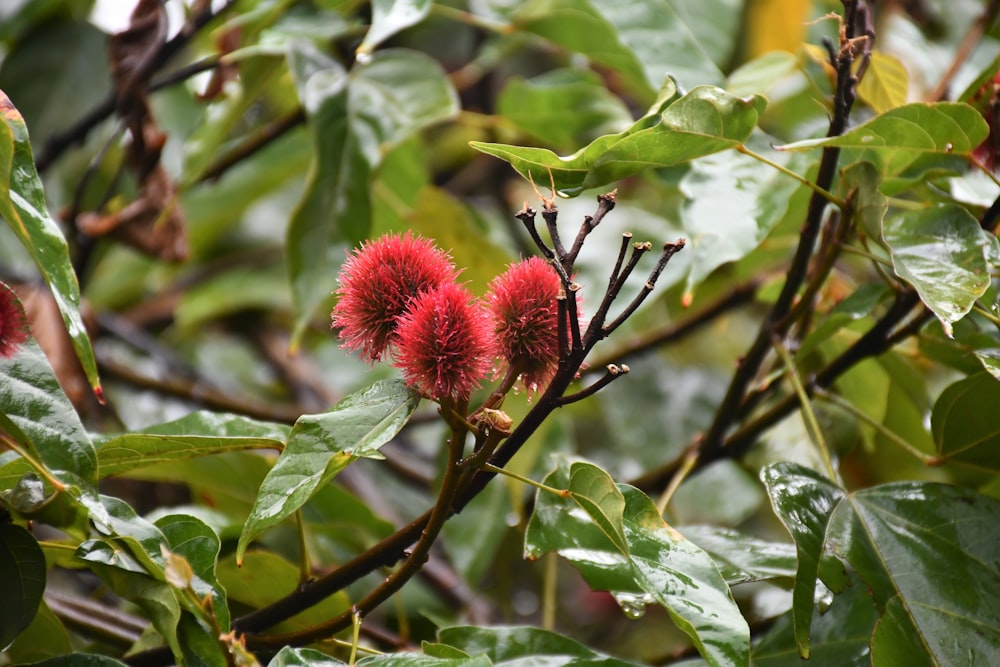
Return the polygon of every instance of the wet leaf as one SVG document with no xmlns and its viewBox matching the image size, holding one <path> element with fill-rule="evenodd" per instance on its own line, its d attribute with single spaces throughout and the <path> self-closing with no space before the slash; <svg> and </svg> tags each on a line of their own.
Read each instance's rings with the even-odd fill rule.
<svg viewBox="0 0 1000 667">
<path fill-rule="evenodd" d="M 0 180 L 0 214 L 31 255 L 54 296 L 65 325 L 90 384 L 99 398 L 103 396 L 97 371 L 96 360 L 80 312 L 80 289 L 69 255 L 67 243 L 57 223 L 49 216 L 44 192 L 35 165 L 27 130 L 22 117 L 6 95 L 0 90 Z"/>
<path fill-rule="evenodd" d="M 718 564 L 723 575 L 730 585 L 781 578 L 791 578 L 795 576 L 797 563 L 795 547 L 788 543 L 767 541 L 741 533 L 733 529 L 704 525 L 692 525 L 679 528 L 683 535 L 712 556 Z"/>
<path fill-rule="evenodd" d="M 236 557 L 239 561 L 253 537 L 290 516 L 311 498 L 319 488 L 359 457 L 382 458 L 377 449 L 393 438 L 405 424 L 419 403 L 419 396 L 398 380 L 378 382 L 345 398 L 327 413 L 301 416 L 290 433 L 286 447 L 263 482 L 238 544 Z"/>
<path fill-rule="evenodd" d="M 833 510 L 844 496 L 844 491 L 814 470 L 793 463 L 778 463 L 767 466 L 760 474 L 768 491 L 775 512 L 795 541 L 798 558 L 798 564 L 793 591 L 792 621 L 796 642 L 800 656 L 806 659 L 810 654 L 810 626 L 813 615 L 815 591 L 828 521 Z"/>
<path fill-rule="evenodd" d="M 621 603 L 639 614 L 647 603 L 657 602 L 665 608 L 679 628 L 689 636 L 704 658 L 712 665 L 748 664 L 749 629 L 715 563 L 707 554 L 663 522 L 652 501 L 633 487 L 620 484 L 616 487 L 626 500 L 621 520 L 627 551 L 623 551 L 574 499 L 540 491 L 525 536 L 525 556 L 534 559 L 554 550 L 571 562 L 584 576 L 591 588 L 615 592 Z M 572 464 L 563 459 L 543 483 L 556 489 L 570 486 Z"/>
<path fill-rule="evenodd" d="M 507 667 L 527 667 L 541 663 L 553 667 L 578 664 L 598 664 L 610 667 L 627 667 L 633 664 L 601 654 L 574 640 L 550 631 L 529 627 L 488 627 L 456 626 L 440 630 L 437 637 L 442 644 L 459 649 L 469 655 L 486 657 L 494 664 L 501 664 Z"/>
<path fill-rule="evenodd" d="M 240 415 L 197 411 L 180 419 L 136 432 L 107 437 L 99 446 L 97 452 L 99 474 L 102 478 L 161 463 L 232 451 L 255 449 L 282 449 L 291 429 L 284 425 L 257 421 Z"/>
<path fill-rule="evenodd" d="M 1000 541 L 1000 501 L 966 490 L 941 484 L 901 481 L 851 493 L 835 510 L 828 525 L 827 549 L 841 561 L 850 565 L 864 581 L 882 615 L 872 641 L 872 665 L 898 665 L 905 656 L 910 664 L 956 665 L 961 664 L 993 664 L 1000 661 L 1000 576 L 995 557 Z"/>
<path fill-rule="evenodd" d="M 478 142 L 469 143 L 473 148 L 507 161 L 523 176 L 537 183 L 548 183 L 550 172 L 559 192 L 566 196 L 574 196 L 586 189 L 600 187 L 651 168 L 672 166 L 740 145 L 749 138 L 766 103 L 762 97 L 738 98 L 712 86 L 700 86 L 678 99 L 666 98 L 666 106 L 658 117 L 654 114 L 645 116 L 625 132 L 599 138 L 570 156 L 561 157 L 547 149 Z"/>
<path fill-rule="evenodd" d="M 883 229 L 884 242 L 889 246 L 896 274 L 911 284 L 916 289 L 925 305 L 932 310 L 939 320 L 947 335 L 952 336 L 952 324 L 963 318 L 990 285 L 989 267 L 984 253 L 989 246 L 988 234 L 980 226 L 977 220 L 962 206 L 945 204 L 914 211 L 908 211 L 886 219 Z"/>
</svg>

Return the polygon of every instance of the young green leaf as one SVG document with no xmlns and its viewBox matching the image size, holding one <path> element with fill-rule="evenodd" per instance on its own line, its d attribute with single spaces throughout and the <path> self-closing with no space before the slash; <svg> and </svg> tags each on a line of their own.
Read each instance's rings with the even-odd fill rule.
<svg viewBox="0 0 1000 667">
<path fill-rule="evenodd" d="M 405 29 L 421 22 L 429 13 L 431 4 L 430 0 L 372 0 L 372 23 L 364 39 L 356 51 L 359 59 L 370 55 L 377 46 L 393 35 Z"/>
<path fill-rule="evenodd" d="M 566 196 L 575 196 L 586 189 L 600 187 L 651 168 L 672 166 L 740 145 L 749 138 L 766 103 L 763 97 L 739 98 L 713 86 L 699 86 L 675 101 L 669 99 L 659 118 L 647 115 L 624 132 L 599 138 L 570 156 L 561 157 L 547 149 L 478 142 L 469 143 L 473 148 L 507 161 L 523 176 L 539 184 L 548 184 L 550 173 L 558 192 Z"/>
<path fill-rule="evenodd" d="M 262 483 L 251 513 L 246 523 L 237 548 L 237 561 L 241 559 L 251 540 L 263 531 L 288 517 L 308 501 L 319 488 L 359 457 L 381 458 L 377 449 L 393 438 L 405 424 L 419 403 L 419 396 L 399 381 L 378 382 L 344 399 L 328 412 L 315 415 L 304 415 L 296 423 L 289 436 L 287 445 L 275 464 Z"/>
</svg>

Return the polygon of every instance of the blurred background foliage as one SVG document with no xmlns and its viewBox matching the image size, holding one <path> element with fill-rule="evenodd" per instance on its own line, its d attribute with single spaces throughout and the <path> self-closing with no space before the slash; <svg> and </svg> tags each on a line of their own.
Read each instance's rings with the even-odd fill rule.
<svg viewBox="0 0 1000 667">
<path fill-rule="evenodd" d="M 366 365 L 339 348 L 328 318 L 337 271 L 351 245 L 386 232 L 413 229 L 448 249 L 476 294 L 511 261 L 530 252 L 530 242 L 511 214 L 538 195 L 508 164 L 470 148 L 470 140 L 540 146 L 567 156 L 599 136 L 625 130 L 653 104 L 668 74 L 683 92 L 703 83 L 769 100 L 749 145 L 759 151 L 826 133 L 832 89 L 822 38 L 836 39 L 841 3 L 823 0 L 717 0 L 607 3 L 578 0 L 483 0 L 403 3 L 308 0 L 167 1 L 170 52 L 148 70 L 148 126 L 162 133 L 163 200 L 174 207 L 180 225 L 153 247 L 136 248 L 119 217 L 132 202 L 156 199 L 128 156 L 120 110 L 132 102 L 115 97 L 108 34 L 127 28 L 131 2 L 111 0 L 13 0 L 0 5 L 0 85 L 25 118 L 52 214 L 65 226 L 108 406 L 96 402 L 31 257 L 6 227 L 0 227 L 0 279 L 19 286 L 36 335 L 88 429 L 97 434 L 142 429 L 206 408 L 289 424 L 394 371 Z M 597 349 L 592 367 L 625 360 L 633 372 L 594 397 L 554 414 L 510 466 L 540 480 L 556 452 L 577 453 L 654 494 L 662 490 L 653 472 L 676 461 L 692 438 L 710 424 L 734 369 L 780 284 L 804 219 L 809 190 L 733 150 L 679 166 L 650 170 L 617 183 L 619 205 L 589 240 L 578 265 L 585 312 L 593 307 L 624 230 L 657 243 L 685 236 L 691 245 L 668 266 L 655 294 L 625 329 Z M 522 561 L 522 540 L 532 496 L 522 484 L 497 482 L 449 524 L 426 571 L 371 623 L 412 643 L 455 621 L 541 625 L 545 576 L 558 588 L 555 628 L 593 647 L 631 660 L 664 664 L 687 650 L 684 636 L 670 637 L 663 609 L 622 614 L 611 596 L 592 592 L 566 563 Z M 867 415 L 872 424 L 830 403 L 816 403 L 816 413 L 851 490 L 899 479 L 952 481 L 999 494 L 994 468 L 929 467 L 888 440 L 880 424 L 921 451 L 934 453 L 929 411 L 945 386 L 984 367 L 969 350 L 1000 346 L 994 324 L 969 317 L 949 340 L 935 321 L 891 352 L 859 364 L 836 382 L 836 393 Z M 290 523 L 265 532 L 239 572 L 231 553 L 269 462 L 259 453 L 240 452 L 147 467 L 103 482 L 102 491 L 126 499 L 140 514 L 189 511 L 217 530 L 224 544 L 218 574 L 236 613 L 274 600 L 296 581 L 299 541 Z M 963 45 L 990 3 L 978 0 L 897 0 L 877 3 L 875 58 L 861 88 L 854 124 L 910 101 L 955 98 L 992 67 L 1000 50 L 1000 30 L 992 20 L 966 53 Z M 389 463 L 361 460 L 304 506 L 311 564 L 320 570 L 360 552 L 429 505 L 439 464 L 442 431 L 426 405 L 408 428 L 383 450 Z M 683 483 L 667 510 L 673 525 L 732 528 L 766 540 L 788 541 L 756 476 L 765 464 L 780 460 L 820 465 L 797 413 L 766 432 L 743 459 L 718 461 Z M 847 255 L 821 289 L 819 311 L 845 305 L 839 325 L 799 358 L 805 369 L 832 358 L 869 326 L 888 293 L 871 262 Z M 917 188 L 924 200 L 955 200 L 980 213 L 996 198 L 995 184 L 971 170 Z M 756 582 L 733 589 L 753 628 L 763 631 L 790 605 L 788 587 Z M 84 644 L 66 625 L 46 615 L 20 640 L 19 659 Z M 61 595 L 89 595 L 97 583 L 71 570 L 58 570 L 49 586 Z M 594 191 L 558 202 L 561 222 L 574 225 L 592 212 Z M 377 573 L 308 613 L 327 618 L 380 578 Z M 721 302 L 729 305 L 682 337 L 671 336 L 674 324 Z M 800 174 L 815 173 L 816 153 L 786 153 L 773 158 Z M 382 36 L 367 31 L 375 13 L 406 3 L 413 14 L 384 20 Z M 515 421 L 531 406 L 519 395 L 507 405 Z M 139 637 L 124 631 L 104 640 L 114 647 Z M 86 220 L 114 231 L 85 234 Z"/>
</svg>

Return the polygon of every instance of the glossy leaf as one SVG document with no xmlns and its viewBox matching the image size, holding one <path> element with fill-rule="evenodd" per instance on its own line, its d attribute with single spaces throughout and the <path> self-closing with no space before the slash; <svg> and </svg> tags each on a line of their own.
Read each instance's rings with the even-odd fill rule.
<svg viewBox="0 0 1000 667">
<path fill-rule="evenodd" d="M 255 449 L 282 449 L 291 429 L 284 425 L 258 421 L 239 415 L 197 411 L 179 419 L 135 432 L 114 436 L 99 445 L 97 452 L 99 476 L 104 477 L 121 474 L 137 468 L 173 461 L 232 451 Z"/>
<path fill-rule="evenodd" d="M 448 118 L 458 111 L 457 97 L 439 64 L 419 52 L 386 49 L 373 54 L 369 63 L 357 64 L 350 73 L 325 55 L 300 48 L 292 52 L 289 63 L 310 122 L 316 154 L 305 193 L 293 215 L 288 232 L 288 260 L 295 304 L 298 314 L 296 333 L 300 333 L 319 304 L 336 288 L 332 278 L 346 257 L 346 249 L 364 239 L 370 230 L 372 212 L 369 185 L 384 155 L 393 147 L 421 129 Z"/>
<path fill-rule="evenodd" d="M 937 164 L 952 164 L 941 159 L 958 157 L 967 160 L 975 149 L 988 135 L 988 127 L 981 114 L 967 104 L 942 102 L 930 104 L 913 103 L 889 110 L 839 136 L 801 141 L 779 147 L 780 150 L 803 150 L 829 146 L 856 149 L 858 154 L 852 156 L 853 160 L 868 160 L 877 165 L 883 176 L 901 174 L 924 158 L 933 158 Z"/>
<path fill-rule="evenodd" d="M 12 357 L 0 358 L 0 426 L 19 447 L 27 462 L 40 478 L 61 483 L 64 491 L 87 509 L 95 522 L 104 526 L 106 517 L 98 497 L 95 483 L 97 464 L 95 449 L 68 397 L 63 393 L 55 374 L 43 352 L 32 339 L 22 345 Z"/>
<path fill-rule="evenodd" d="M 985 255 L 989 243 L 987 234 L 972 215 L 963 207 L 956 205 L 939 205 L 929 208 L 906 212 L 886 219 L 883 229 L 884 240 L 890 248 L 894 269 L 897 275 L 913 285 L 923 301 L 936 315 L 947 335 L 952 336 L 952 325 L 966 315 L 990 285 L 989 267 Z"/>
<path fill-rule="evenodd" d="M 217 626 L 224 632 L 228 631 L 230 623 L 230 615 L 225 591 L 218 582 L 215 571 L 221 544 L 218 535 L 201 520 L 191 515 L 171 514 L 157 519 L 155 525 L 162 533 L 166 542 L 166 546 L 172 553 L 183 557 L 192 568 L 194 576 L 191 580 L 190 587 L 200 600 L 211 599 L 210 611 L 217 621 Z"/>
<path fill-rule="evenodd" d="M 47 203 L 35 165 L 24 120 L 6 95 L 0 90 L 0 210 L 0 214 L 31 255 L 43 277 L 50 288 L 74 347 L 91 386 L 100 399 L 102 395 L 95 357 L 80 312 L 80 288 L 70 260 L 68 246 L 60 228 L 47 212 Z"/>
<path fill-rule="evenodd" d="M 795 463 L 776 463 L 768 466 L 762 470 L 761 477 L 768 491 L 775 512 L 795 541 L 798 560 L 798 564 L 793 591 L 792 619 L 795 638 L 801 658 L 807 658 L 810 654 L 810 624 L 813 616 L 814 598 L 827 524 L 834 509 L 844 496 L 844 491 L 815 471 Z"/>
<path fill-rule="evenodd" d="M 559 192 L 566 196 L 574 196 L 586 189 L 600 187 L 651 168 L 672 166 L 740 145 L 749 138 L 766 103 L 762 97 L 738 98 L 712 86 L 700 86 L 673 102 L 667 97 L 667 105 L 658 118 L 647 116 L 622 133 L 601 137 L 570 156 L 561 157 L 546 149 L 477 142 L 470 142 L 473 148 L 507 161 L 523 176 L 541 184 L 548 183 L 550 172 Z"/>
<path fill-rule="evenodd" d="M 827 549 L 841 561 L 850 565 L 864 581 L 882 615 L 872 643 L 872 663 L 878 667 L 899 664 L 902 657 L 913 658 L 908 664 L 956 665 L 961 664 L 995 664 L 1000 659 L 1000 574 L 994 564 L 1000 537 L 1000 502 L 975 492 L 935 483 L 899 482 L 857 491 L 841 502 L 832 515 L 828 526 Z"/>
<path fill-rule="evenodd" d="M 858 86 L 858 96 L 877 113 L 882 113 L 903 105 L 907 102 L 909 87 L 909 77 L 905 66 L 893 55 L 880 51 L 874 51 L 867 71 Z"/>
<path fill-rule="evenodd" d="M 361 44 L 356 50 L 359 60 L 363 60 L 363 55 L 371 54 L 378 45 L 393 35 L 422 21 L 430 11 L 431 0 L 372 0 L 372 23 Z"/>
<path fill-rule="evenodd" d="M 872 664 L 870 646 L 872 630 L 878 620 L 877 611 L 864 583 L 855 576 L 848 587 L 835 596 L 827 608 L 814 610 L 811 625 L 810 658 L 807 664 L 828 665 L 842 667 L 868 667 Z M 793 628 L 793 612 L 788 612 L 777 619 L 773 627 L 753 649 L 752 658 L 754 667 L 799 667 L 804 663 L 799 654 Z"/>
<path fill-rule="evenodd" d="M 625 499 L 610 476 L 598 467 L 584 462 L 571 463 L 569 483 L 567 488 L 570 498 L 585 511 L 620 553 L 627 555 L 629 550 L 622 523 L 622 514 L 625 508 Z"/>
<path fill-rule="evenodd" d="M 314 649 L 285 646 L 277 653 L 267 665 L 267 667 L 338 667 L 346 664 Z"/>
<path fill-rule="evenodd" d="M 992 471 L 1000 471 L 1000 424 L 995 417 L 995 407 L 1000 399 L 1000 383 L 989 373 L 978 373 L 952 384 L 943 391 L 934 405 L 931 417 L 931 428 L 938 456 L 947 461 L 955 461 Z"/>
<path fill-rule="evenodd" d="M 132 602 L 142 609 L 170 648 L 176 660 L 181 661 L 183 653 L 176 633 L 181 616 L 181 607 L 172 589 L 167 583 L 148 574 L 145 565 L 114 541 L 107 539 L 96 539 L 81 544 L 76 553 L 78 559 L 87 563 L 90 570 L 96 574 L 119 596 Z"/>
<path fill-rule="evenodd" d="M 459 649 L 469 655 L 478 656 L 483 655 L 494 664 L 501 664 L 507 667 L 527 667 L 541 663 L 553 667 L 578 664 L 598 664 L 610 667 L 627 667 L 633 664 L 601 654 L 574 640 L 551 631 L 530 627 L 488 627 L 457 626 L 442 629 L 438 633 L 438 639 L 442 644 Z"/>
<path fill-rule="evenodd" d="M 490 661 L 484 656 L 450 658 L 402 652 L 398 653 L 367 657 L 357 662 L 358 667 L 490 667 Z"/>
<path fill-rule="evenodd" d="M 662 605 L 680 629 L 688 635 L 704 658 L 714 665 L 748 664 L 749 630 L 714 562 L 707 554 L 663 522 L 652 501 L 633 487 L 617 485 L 625 500 L 621 521 L 628 551 L 623 552 L 599 525 L 571 499 L 540 490 L 525 536 L 525 556 L 534 558 L 555 550 L 577 567 L 593 589 L 613 591 L 626 606 L 642 606 L 654 601 Z M 572 464 L 564 460 L 543 482 L 556 489 L 569 487 Z"/>
<path fill-rule="evenodd" d="M 381 381 L 344 399 L 328 412 L 300 417 L 290 433 L 286 447 L 264 480 L 237 547 L 237 560 L 241 560 L 243 554 L 252 539 L 263 531 L 287 518 L 309 500 L 317 489 L 359 457 L 382 458 L 377 449 L 393 438 L 405 424 L 419 403 L 419 396 L 399 381 Z"/>
<path fill-rule="evenodd" d="M 718 267 L 728 262 L 740 260 L 754 250 L 785 215 L 795 192 L 804 187 L 799 182 L 764 165 L 749 156 L 733 151 L 715 154 L 693 162 L 690 169 L 681 180 L 679 186 L 685 200 L 682 210 L 681 222 L 688 242 L 685 252 L 692 254 L 685 289 L 689 293 Z M 773 139 L 757 132 L 747 143 L 754 149 L 765 154 L 769 152 Z M 779 155 L 775 161 L 799 173 L 806 173 L 812 159 L 790 161 Z M 717 196 L 725 191 L 726 197 Z"/>
<path fill-rule="evenodd" d="M 705 525 L 692 525 L 678 528 L 685 537 L 712 556 L 718 565 L 723 576 L 730 585 L 781 578 L 794 578 L 796 571 L 796 551 L 793 544 L 767 541 L 744 534 L 732 529 Z"/>
<path fill-rule="evenodd" d="M 35 537 L 22 526 L 8 523 L 0 525 L 0 588 L 3 592 L 4 605 L 0 605 L 0 647 L 5 648 L 32 622 L 39 608 L 46 581 L 46 564 L 44 554 Z"/>
</svg>

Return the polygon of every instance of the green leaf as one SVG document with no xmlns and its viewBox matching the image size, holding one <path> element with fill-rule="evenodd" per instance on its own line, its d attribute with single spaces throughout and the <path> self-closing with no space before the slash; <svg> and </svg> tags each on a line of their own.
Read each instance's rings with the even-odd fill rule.
<svg viewBox="0 0 1000 667">
<path fill-rule="evenodd" d="M 1000 400 L 1000 383 L 989 373 L 979 373 L 963 379 L 947 387 L 935 403 L 931 416 L 931 429 L 938 455 L 944 461 L 954 461 L 995 472 L 1000 471 L 1000 425 L 995 416 L 995 408 Z"/>
<path fill-rule="evenodd" d="M 678 528 L 685 537 L 712 556 L 719 566 L 722 574 L 729 585 L 783 578 L 793 578 L 796 572 L 796 553 L 794 545 L 786 543 L 768 541 L 749 536 L 733 529 L 702 525 L 693 525 Z"/>
<path fill-rule="evenodd" d="M 0 524 L 0 588 L 3 592 L 4 603 L 0 607 L 0 647 L 6 648 L 32 621 L 38 610 L 46 584 L 46 564 L 44 554 L 35 537 L 21 525 L 9 524 Z"/>
<path fill-rule="evenodd" d="M 490 667 L 491 663 L 485 656 L 450 658 L 444 658 L 414 653 L 395 653 L 366 657 L 356 663 L 358 667 Z"/>
<path fill-rule="evenodd" d="M 33 620 L 3 652 L 4 657 L 12 664 L 23 665 L 70 653 L 73 649 L 69 633 L 61 621 L 52 611 L 43 599 Z"/>
<path fill-rule="evenodd" d="M 674 0 L 633 0 L 611 4 L 581 0 L 539 0 L 521 4 L 511 17 L 516 27 L 539 35 L 569 50 L 578 52 L 618 73 L 635 95 L 650 97 L 670 74 L 689 88 L 699 84 L 721 84 L 724 78 L 719 67 L 729 62 L 739 27 L 739 5 L 729 0 L 711 0 L 695 5 Z"/>
<path fill-rule="evenodd" d="M 606 536 L 622 554 L 628 556 L 629 548 L 626 542 L 622 522 L 622 514 L 625 508 L 625 499 L 613 480 L 606 472 L 592 464 L 584 462 L 571 463 L 568 490 L 570 498 L 585 511 Z"/>
<path fill-rule="evenodd" d="M 364 60 L 364 56 L 372 53 L 376 46 L 395 34 L 422 21 L 430 11 L 431 0 L 372 0 L 372 21 L 371 26 L 364 39 L 356 51 L 359 60 Z"/>
<path fill-rule="evenodd" d="M 266 667 L 339 667 L 346 664 L 314 649 L 285 646 L 273 657 Z"/>
<path fill-rule="evenodd" d="M 145 565 L 117 542 L 107 539 L 96 539 L 81 544 L 76 553 L 77 558 L 87 563 L 90 570 L 96 574 L 119 596 L 133 603 L 145 612 L 156 630 L 163 637 L 177 661 L 182 661 L 183 652 L 177 637 L 177 630 L 181 617 L 181 608 L 172 588 L 162 580 L 150 575 Z M 159 573 L 162 578 L 162 567 Z"/>
<path fill-rule="evenodd" d="M 0 427 L 20 447 L 19 452 L 40 477 L 49 481 L 56 480 L 67 494 L 87 509 L 92 519 L 102 526 L 107 520 L 96 490 L 97 459 L 94 447 L 70 401 L 63 391 L 45 355 L 33 340 L 27 340 L 12 357 L 0 357 Z"/>
<path fill-rule="evenodd" d="M 832 602 L 825 610 L 814 609 L 811 625 L 810 658 L 806 664 L 827 665 L 842 667 L 871 667 L 870 647 L 872 630 L 878 620 L 877 610 L 863 582 L 854 575 L 849 586 L 833 598 Z M 798 652 L 793 625 L 794 612 L 788 612 L 777 619 L 773 627 L 754 648 L 752 656 L 754 667 L 800 667 L 803 663 Z"/>
<path fill-rule="evenodd" d="M 856 221 L 869 238 L 877 240 L 882 238 L 883 221 L 888 207 L 888 201 L 880 191 L 881 177 L 875 165 L 863 161 L 853 163 L 842 170 L 838 188 L 841 197 L 850 203 Z"/>
<path fill-rule="evenodd" d="M 814 597 L 827 524 L 834 509 L 844 496 L 844 491 L 815 471 L 795 463 L 777 463 L 765 467 L 760 475 L 768 491 L 775 512 L 795 541 L 798 560 L 798 568 L 793 589 L 792 617 L 794 633 L 800 656 L 804 659 L 810 656 L 810 625 L 813 615 Z"/>
<path fill-rule="evenodd" d="M 872 55 L 868 70 L 857 87 L 858 96 L 877 113 L 882 113 L 903 105 L 907 102 L 909 83 L 908 73 L 904 65 L 896 57 L 881 51 L 874 51 Z"/>
<path fill-rule="evenodd" d="M 685 199 L 681 219 L 688 243 L 685 252 L 692 253 L 685 289 L 689 293 L 719 266 L 728 262 L 740 260 L 754 250 L 783 218 L 787 212 L 794 193 L 805 186 L 793 179 L 761 164 L 758 160 L 734 151 L 725 151 L 694 161 L 678 185 Z M 774 140 L 756 131 L 747 144 L 759 153 L 769 152 Z M 791 164 L 780 155 L 776 161 L 798 173 L 806 173 L 813 160 L 796 160 Z"/>
<path fill-rule="evenodd" d="M 345 249 L 365 239 L 371 226 L 372 210 L 370 184 L 382 158 L 390 149 L 423 128 L 453 116 L 458 110 L 457 96 L 439 64 L 420 52 L 397 49 L 377 51 L 368 63 L 356 65 L 350 74 L 328 57 L 299 45 L 289 54 L 290 66 L 310 121 L 316 155 L 302 200 L 293 215 L 288 232 L 288 263 L 297 314 L 296 339 L 309 319 L 334 287 L 332 277 L 346 258 Z"/>
<path fill-rule="evenodd" d="M 442 629 L 438 633 L 438 639 L 442 643 L 471 655 L 483 655 L 495 664 L 513 667 L 543 664 L 549 667 L 579 664 L 598 664 L 610 667 L 627 667 L 633 664 L 597 652 L 574 640 L 554 632 L 532 627 L 490 627 L 457 626 Z"/>
<path fill-rule="evenodd" d="M 215 571 L 221 544 L 218 536 L 209 526 L 195 516 L 180 514 L 172 514 L 161 517 L 155 521 L 155 525 L 162 533 L 166 541 L 166 546 L 172 553 L 182 556 L 191 567 L 195 576 L 191 580 L 190 587 L 200 600 L 211 599 L 211 613 L 215 617 L 217 627 L 223 632 L 227 632 L 230 625 L 230 615 L 225 591 L 218 582 Z"/>
<path fill-rule="evenodd" d="M 4 120 L 0 125 L 0 217 L 4 218 L 15 234 L 31 255 L 52 292 L 75 350 L 90 384 L 99 398 L 103 398 L 94 355 L 80 312 L 80 289 L 69 255 L 67 243 L 57 223 L 49 216 L 41 181 L 36 170 L 27 130 L 22 117 L 6 95 L 0 90 L 0 116 Z"/>
<path fill-rule="evenodd" d="M 497 100 L 497 114 L 534 139 L 562 151 L 571 151 L 604 135 L 622 131 L 633 124 L 632 116 L 620 98 L 610 93 L 600 76 L 590 70 L 568 69 L 556 69 L 527 80 L 515 77 L 508 81 Z"/>
<path fill-rule="evenodd" d="M 230 451 L 257 449 L 282 449 L 290 429 L 284 425 L 258 421 L 239 415 L 197 411 L 177 420 L 145 429 L 140 432 L 112 436 L 97 448 L 98 473 L 102 478 L 124 473 L 137 468 L 168 462 Z"/>
<path fill-rule="evenodd" d="M 359 457 L 380 458 L 378 448 L 393 438 L 405 424 L 419 403 L 419 397 L 400 380 L 378 382 L 345 398 L 328 412 L 315 415 L 303 415 L 296 423 L 289 436 L 287 445 L 274 466 L 265 478 L 239 541 L 236 560 L 241 560 L 246 547 L 255 536 L 285 519 L 307 502 L 319 488 Z"/>
<path fill-rule="evenodd" d="M 647 115 L 623 133 L 601 137 L 568 157 L 560 157 L 546 149 L 477 142 L 469 143 L 473 148 L 507 161 L 523 176 L 539 184 L 548 183 L 551 172 L 557 191 L 566 196 L 574 196 L 586 189 L 599 187 L 652 168 L 672 166 L 740 145 L 749 138 L 766 103 L 764 99 L 757 96 L 741 99 L 712 86 L 699 86 L 686 95 L 674 101 L 666 95 L 666 107 L 659 116 Z"/>
<path fill-rule="evenodd" d="M 237 566 L 231 555 L 220 562 L 217 570 L 219 581 L 226 591 L 229 600 L 256 609 L 269 605 L 295 591 L 301 583 L 299 568 L 275 553 L 252 550 L 246 553 L 242 566 Z M 342 591 L 325 598 L 320 602 L 276 626 L 275 630 L 279 632 L 298 630 L 324 622 L 349 609 L 351 602 L 347 595 Z"/>
<path fill-rule="evenodd" d="M 958 164 L 967 165 L 973 150 L 988 136 L 988 126 L 980 113 L 970 106 L 962 103 L 941 102 L 937 103 L 913 103 L 892 109 L 839 136 L 805 140 L 778 147 L 779 150 L 802 150 L 831 146 L 853 149 L 849 162 L 864 160 L 873 162 L 885 177 L 903 174 L 918 167 L 923 170 L 937 167 L 953 169 Z M 889 193 L 889 189 L 883 186 L 883 191 Z"/>
<path fill-rule="evenodd" d="M 827 548 L 839 560 L 850 565 L 864 581 L 882 615 L 872 642 L 872 665 L 902 665 L 897 659 L 905 656 L 913 658 L 904 664 L 956 665 L 961 664 L 998 664 L 1000 657 L 1000 575 L 995 564 L 1000 535 L 1000 502 L 972 491 L 935 483 L 900 482 L 857 491 L 846 498 L 834 511 L 828 527 Z"/>
<path fill-rule="evenodd" d="M 952 336 L 952 324 L 963 318 L 986 291 L 990 283 L 989 267 L 985 255 L 989 245 L 988 234 L 980 226 L 977 220 L 963 207 L 951 203 L 914 211 L 908 211 L 886 219 L 883 229 L 883 237 L 890 249 L 895 272 L 916 289 L 925 305 L 932 310 L 941 323 L 947 335 Z"/>
<path fill-rule="evenodd" d="M 624 552 L 589 515 L 576 509 L 574 500 L 540 490 L 525 536 L 525 556 L 534 559 L 549 551 L 557 551 L 579 569 L 592 589 L 614 591 L 623 607 L 641 607 L 654 600 L 663 606 L 680 629 L 689 636 L 704 658 L 712 665 L 748 664 L 749 629 L 714 561 L 703 551 L 664 523 L 651 500 L 633 487 L 619 484 L 618 488 L 626 502 L 620 519 L 628 551 Z M 564 460 L 543 482 L 555 488 L 567 488 L 571 480 L 571 464 Z M 587 472 L 586 483 L 593 474 Z"/>
</svg>

